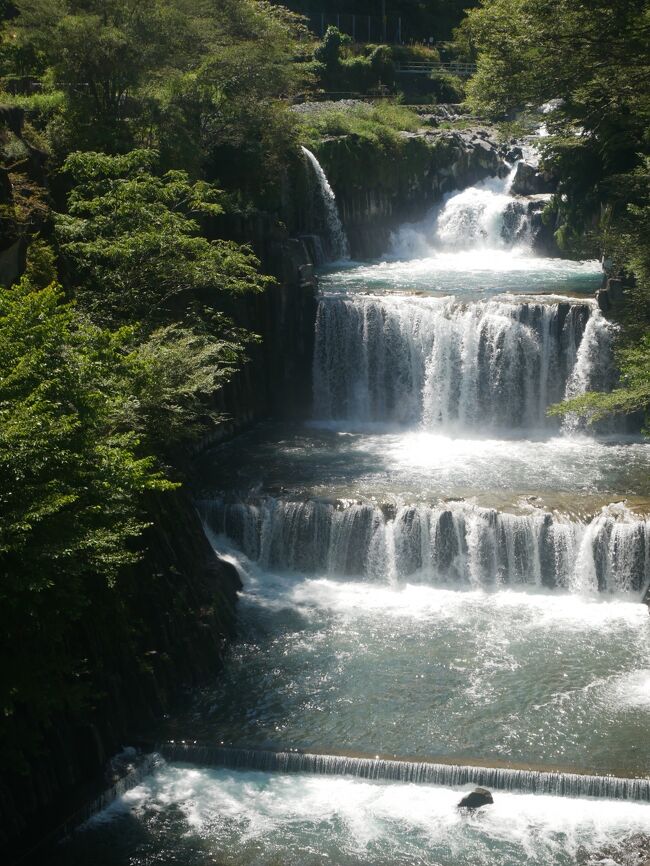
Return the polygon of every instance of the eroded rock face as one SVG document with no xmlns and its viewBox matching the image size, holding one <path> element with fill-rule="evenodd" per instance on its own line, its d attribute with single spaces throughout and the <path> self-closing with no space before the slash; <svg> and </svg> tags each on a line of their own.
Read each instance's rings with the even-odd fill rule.
<svg viewBox="0 0 650 866">
<path fill-rule="evenodd" d="M 477 787 L 459 802 L 458 807 L 471 810 L 475 810 L 489 804 L 493 804 L 494 800 L 490 791 L 481 787 Z"/>
</svg>

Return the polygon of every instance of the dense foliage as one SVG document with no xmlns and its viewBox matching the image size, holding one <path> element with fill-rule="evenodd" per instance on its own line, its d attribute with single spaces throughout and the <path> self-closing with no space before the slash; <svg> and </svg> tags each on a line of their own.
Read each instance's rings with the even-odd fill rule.
<svg viewBox="0 0 650 866">
<path fill-rule="evenodd" d="M 50 711 L 77 699 L 75 660 L 67 656 L 67 627 L 85 613 L 96 579 L 113 580 L 119 568 L 135 559 L 130 540 L 138 536 L 145 522 L 139 499 L 143 491 L 169 487 L 153 456 L 143 453 L 135 430 L 119 421 L 127 418 L 130 401 L 139 396 L 132 387 L 137 361 L 130 354 L 132 336 L 128 329 L 112 333 L 95 326 L 66 301 L 57 283 L 40 288 L 26 276 L 16 288 L 0 290 L 0 499 L 3 517 L 0 527 L 0 631 L 2 635 L 0 689 L 1 696 L 0 731 L 4 747 L 13 745 L 7 731 L 16 705 L 29 705 L 32 716 L 47 718 Z"/>
<path fill-rule="evenodd" d="M 614 273 L 634 283 L 626 292 L 627 301 L 618 312 L 622 322 L 619 351 L 622 385 L 614 395 L 592 396 L 569 402 L 560 411 L 578 410 L 595 419 L 608 409 L 647 409 L 650 380 L 650 358 L 646 336 L 650 321 L 650 8 L 646 0 L 620 0 L 616 2 L 564 0 L 482 0 L 480 7 L 470 12 L 457 37 L 477 55 L 478 71 L 467 87 L 471 108 L 499 118 L 525 106 L 547 106 L 543 118 L 550 133 L 543 146 L 543 160 L 560 178 L 559 190 L 545 216 L 558 225 L 557 238 L 561 245 L 575 253 L 604 251 L 614 264 Z"/>
<path fill-rule="evenodd" d="M 297 151 L 298 132 L 286 99 L 309 78 L 309 61 L 299 40 L 306 34 L 294 14 L 261 0 L 18 0 L 4 6 L 0 67 L 6 89 L 0 134 L 0 250 L 21 239 L 27 242 L 27 272 L 11 286 L 0 287 L 0 504 L 0 738 L 3 763 L 17 766 L 56 714 L 72 713 L 97 697 L 97 673 L 88 669 L 80 628 L 87 617 L 91 624 L 110 602 L 116 618 L 128 621 L 129 567 L 141 557 L 143 531 L 151 519 L 150 496 L 176 488 L 188 448 L 221 418 L 214 395 L 245 362 L 247 346 L 258 338 L 236 326 L 224 313 L 234 295 L 263 291 L 274 281 L 263 274 L 251 247 L 217 237 L 219 222 L 227 208 L 277 207 L 288 155 Z"/>
<path fill-rule="evenodd" d="M 40 111 L 40 123 L 53 154 L 61 163 L 71 151 L 80 149 L 125 152 L 135 147 L 155 148 L 160 153 L 163 167 L 209 173 L 210 178 L 238 195 L 269 203 L 277 192 L 284 157 L 295 144 L 292 117 L 285 99 L 310 80 L 308 59 L 306 33 L 297 15 L 260 0 L 15 0 L 20 14 L 5 25 L 0 61 L 0 70 L 11 77 L 40 76 L 48 102 L 40 93 L 22 102 Z"/>
</svg>

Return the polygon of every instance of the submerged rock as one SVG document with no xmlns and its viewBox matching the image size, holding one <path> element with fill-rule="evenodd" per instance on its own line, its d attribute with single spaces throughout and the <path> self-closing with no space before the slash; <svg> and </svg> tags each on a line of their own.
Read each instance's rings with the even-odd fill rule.
<svg viewBox="0 0 650 866">
<path fill-rule="evenodd" d="M 477 787 L 462 799 L 458 804 L 458 808 L 462 808 L 474 810 L 482 807 L 486 805 L 493 804 L 494 800 L 490 791 L 481 787 Z"/>
</svg>

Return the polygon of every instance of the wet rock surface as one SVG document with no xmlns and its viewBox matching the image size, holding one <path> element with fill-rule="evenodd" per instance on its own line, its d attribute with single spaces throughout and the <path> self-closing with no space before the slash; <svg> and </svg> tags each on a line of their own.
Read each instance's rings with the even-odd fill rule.
<svg viewBox="0 0 650 866">
<path fill-rule="evenodd" d="M 487 805 L 493 804 L 494 802 L 491 792 L 486 789 L 481 787 L 477 787 L 460 801 L 457 807 L 470 810 L 475 810 Z"/>
</svg>

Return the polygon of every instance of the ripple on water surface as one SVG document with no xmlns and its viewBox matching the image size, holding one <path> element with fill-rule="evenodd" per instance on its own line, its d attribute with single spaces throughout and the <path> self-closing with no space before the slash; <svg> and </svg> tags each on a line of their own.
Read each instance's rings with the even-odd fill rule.
<svg viewBox="0 0 650 866">
<path fill-rule="evenodd" d="M 346 267 L 322 272 L 320 279 L 321 287 L 328 291 L 355 292 L 376 291 L 421 292 L 437 295 L 457 294 L 469 300 L 488 296 L 502 292 L 523 292 L 592 294 L 602 283 L 602 271 L 599 262 L 594 260 L 578 262 L 532 256 L 524 250 L 476 250 L 459 252 L 439 252 L 414 259 L 386 261 L 375 263 L 351 263 Z"/>
<path fill-rule="evenodd" d="M 423 758 L 502 760 L 626 775 L 647 772 L 643 743 L 650 717 L 650 702 L 642 699 L 647 683 L 639 673 L 650 668 L 650 619 L 644 606 L 629 601 L 515 591 L 459 591 L 412 584 L 396 589 L 367 582 L 270 574 L 250 565 L 240 611 L 242 637 L 231 651 L 217 688 L 205 692 L 191 716 L 178 723 L 185 737 L 266 747 L 311 749 L 324 752 L 343 750 Z"/>
<path fill-rule="evenodd" d="M 419 430 L 405 431 L 379 425 L 360 428 L 343 424 L 297 426 L 263 425 L 232 444 L 205 455 L 201 460 L 199 492 L 202 499 L 222 490 L 285 492 L 313 496 L 413 502 L 475 495 L 482 504 L 509 507 L 525 496 L 539 496 L 541 505 L 568 511 L 593 511 L 614 499 L 636 499 L 641 510 L 645 499 L 650 498 L 650 445 L 641 442 L 603 441 L 585 436 L 511 439 L 456 438 Z"/>
</svg>

